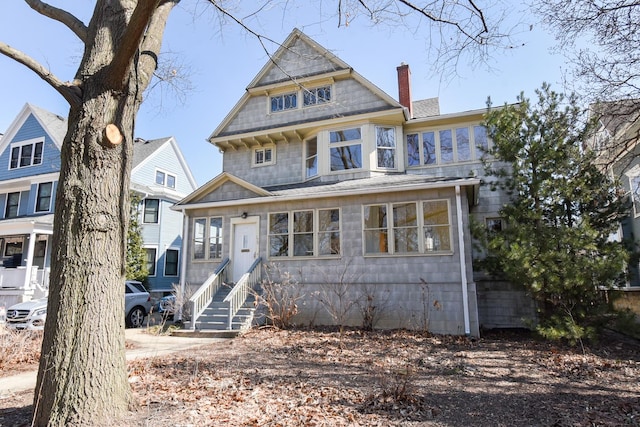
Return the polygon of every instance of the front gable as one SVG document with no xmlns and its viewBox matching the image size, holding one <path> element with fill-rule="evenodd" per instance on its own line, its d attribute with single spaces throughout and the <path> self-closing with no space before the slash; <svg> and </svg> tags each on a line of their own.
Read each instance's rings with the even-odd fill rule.
<svg viewBox="0 0 640 427">
<path fill-rule="evenodd" d="M 403 106 L 356 72 L 347 64 L 303 34 L 296 28 L 277 52 L 252 81 L 241 99 L 208 139 L 222 150 L 240 148 L 267 143 L 289 142 L 288 134 L 293 129 L 302 136 L 306 128 L 317 126 L 319 122 L 334 120 L 338 117 L 345 117 L 383 111 L 401 111 Z"/>
<path fill-rule="evenodd" d="M 212 202 L 221 202 L 235 200 L 240 200 L 258 197 L 264 197 L 273 195 L 268 191 L 263 189 L 226 172 L 225 171 L 176 204 L 176 210 L 186 206 Z"/>
<path fill-rule="evenodd" d="M 51 173 L 56 173 L 60 171 L 60 150 L 66 131 L 67 121 L 63 118 L 30 105 L 26 104 L 21 112 L 10 126 L 0 143 L 0 181 L 10 180 Z"/>
</svg>

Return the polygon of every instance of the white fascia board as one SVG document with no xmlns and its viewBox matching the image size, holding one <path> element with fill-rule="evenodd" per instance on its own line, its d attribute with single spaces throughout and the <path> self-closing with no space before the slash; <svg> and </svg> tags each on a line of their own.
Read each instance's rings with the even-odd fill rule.
<svg viewBox="0 0 640 427">
<path fill-rule="evenodd" d="M 237 206 L 240 205 L 253 205 L 277 202 L 286 202 L 300 200 L 304 200 L 334 198 L 373 194 L 394 193 L 409 191 L 437 189 L 444 188 L 450 188 L 471 186 L 480 184 L 481 180 L 476 178 L 471 179 L 463 179 L 448 181 L 441 181 L 430 183 L 424 183 L 410 184 L 385 188 L 369 188 L 365 189 L 336 191 L 313 194 L 282 196 L 266 196 L 255 198 L 230 200 L 215 202 L 211 202 L 177 205 L 170 208 L 177 211 L 185 211 L 195 209 L 200 209 Z"/>
</svg>

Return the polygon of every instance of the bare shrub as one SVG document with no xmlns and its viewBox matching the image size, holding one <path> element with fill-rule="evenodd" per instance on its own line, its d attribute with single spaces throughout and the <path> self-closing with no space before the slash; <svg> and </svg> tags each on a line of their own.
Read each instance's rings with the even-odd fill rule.
<svg viewBox="0 0 640 427">
<path fill-rule="evenodd" d="M 374 369 L 374 376 L 379 391 L 375 397 L 385 402 L 398 403 L 413 403 L 418 400 L 417 393 L 418 389 L 415 384 L 416 376 L 415 370 L 410 363 L 405 363 L 398 365 L 393 365 L 389 362 L 385 362 L 382 366 L 376 366 Z"/>
<path fill-rule="evenodd" d="M 422 278 L 420 278 L 421 294 L 421 301 L 422 309 L 420 315 L 419 323 L 418 328 L 423 332 L 429 332 L 431 315 L 432 311 L 435 310 L 439 311 L 442 307 L 441 303 L 435 298 L 432 302 L 431 294 L 431 290 L 429 284 Z"/>
<path fill-rule="evenodd" d="M 297 279 L 289 272 L 280 272 L 278 266 L 273 265 L 264 267 L 268 278 L 263 280 L 258 290 L 253 291 L 257 305 L 263 306 L 266 310 L 266 315 L 267 323 L 278 328 L 285 329 L 290 328 L 294 317 L 298 312 L 298 303 L 304 296 L 302 288 Z"/>
<path fill-rule="evenodd" d="M 38 363 L 40 356 L 43 335 L 43 331 L 28 331 L 30 330 L 18 331 L 6 328 L 0 327 L 0 342 L 0 370 L 20 370 L 26 365 Z"/>
<path fill-rule="evenodd" d="M 380 319 L 386 311 L 390 292 L 388 289 L 380 292 L 375 285 L 364 285 L 361 290 L 360 295 L 356 302 L 362 316 L 362 329 L 368 331 L 372 331 Z"/>
</svg>

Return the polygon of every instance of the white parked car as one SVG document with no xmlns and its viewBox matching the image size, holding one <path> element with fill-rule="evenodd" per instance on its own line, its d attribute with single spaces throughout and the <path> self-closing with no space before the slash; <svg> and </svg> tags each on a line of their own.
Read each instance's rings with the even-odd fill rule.
<svg viewBox="0 0 640 427">
<path fill-rule="evenodd" d="M 45 321 L 47 309 L 47 298 L 20 303 L 12 306 L 7 309 L 6 316 L 6 326 L 13 329 L 43 330 Z M 139 327 L 143 325 L 144 319 L 150 311 L 152 306 L 150 295 L 140 281 L 127 280 L 125 283 L 125 322 L 128 327 Z"/>
</svg>

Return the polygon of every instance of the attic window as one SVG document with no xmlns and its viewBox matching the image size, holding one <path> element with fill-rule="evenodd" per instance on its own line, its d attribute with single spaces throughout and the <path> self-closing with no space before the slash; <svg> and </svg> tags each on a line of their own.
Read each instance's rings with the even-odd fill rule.
<svg viewBox="0 0 640 427">
<path fill-rule="evenodd" d="M 303 102 L 304 107 L 321 104 L 331 101 L 331 86 L 324 86 L 304 91 Z"/>
<path fill-rule="evenodd" d="M 275 164 L 275 147 L 260 147 L 262 148 L 257 148 L 253 150 L 253 159 L 252 166 L 265 166 Z"/>
<path fill-rule="evenodd" d="M 276 112 L 293 109 L 297 109 L 297 92 L 282 94 L 281 95 L 271 96 L 271 112 Z"/>
<path fill-rule="evenodd" d="M 24 167 L 41 164 L 42 163 L 43 141 L 32 141 L 34 140 L 12 145 L 10 161 L 10 169 L 14 169 Z"/>
<path fill-rule="evenodd" d="M 160 170 L 156 170 L 156 184 L 164 186 L 170 188 L 175 188 L 176 186 L 176 179 L 175 175 L 170 174 L 166 172 Z"/>
</svg>

